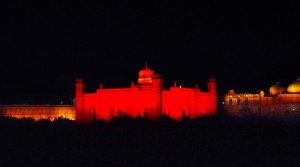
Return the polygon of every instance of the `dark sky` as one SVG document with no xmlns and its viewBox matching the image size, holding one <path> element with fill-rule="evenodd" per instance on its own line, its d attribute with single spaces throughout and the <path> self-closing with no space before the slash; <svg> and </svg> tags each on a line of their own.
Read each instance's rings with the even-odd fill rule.
<svg viewBox="0 0 300 167">
<path fill-rule="evenodd" d="M 103 1 L 93 2 L 83 1 L 79 3 L 72 1 L 47 2 L 21 1 L 10 1 L 1 6 L 0 52 L 1 60 L 0 71 L 1 77 L 0 104 L 33 104 L 69 102 L 74 93 L 74 82 L 76 77 L 81 77 L 85 80 L 88 91 L 93 91 L 99 87 L 101 81 L 105 87 L 129 87 L 131 81 L 137 81 L 138 71 L 143 68 L 146 61 L 153 70 L 161 74 L 165 80 L 165 87 L 169 87 L 175 79 L 179 85 L 191 87 L 198 83 L 201 90 L 206 90 L 207 77 L 215 76 L 218 83 L 218 94 L 223 96 L 228 89 L 234 89 L 238 92 L 247 92 L 256 93 L 262 90 L 268 91 L 269 87 L 277 81 L 286 86 L 300 76 L 299 42 L 300 18 L 295 4 L 256 1 L 246 2 L 196 1 L 192 2 L 178 1 L 143 1 L 133 2 Z"/>
</svg>

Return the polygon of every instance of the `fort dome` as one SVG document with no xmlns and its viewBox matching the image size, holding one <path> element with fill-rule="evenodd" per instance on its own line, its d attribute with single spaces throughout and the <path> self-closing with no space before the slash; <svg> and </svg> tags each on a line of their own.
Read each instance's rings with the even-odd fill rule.
<svg viewBox="0 0 300 167">
<path fill-rule="evenodd" d="M 150 84 L 152 83 L 152 79 L 154 71 L 149 68 L 147 64 L 146 64 L 144 68 L 145 69 L 140 70 L 139 73 L 138 83 L 141 84 Z"/>
<path fill-rule="evenodd" d="M 297 80 L 288 85 L 287 91 L 290 93 L 300 93 L 300 78 L 297 78 Z"/>
<path fill-rule="evenodd" d="M 161 75 L 157 73 L 153 73 L 152 78 L 155 79 L 162 79 L 162 76 Z"/>
<path fill-rule="evenodd" d="M 212 77 L 211 76 L 208 80 L 208 82 L 216 82 L 216 78 Z"/>
<path fill-rule="evenodd" d="M 149 68 L 147 64 L 146 64 L 144 68 L 145 69 L 140 70 L 139 73 L 139 78 L 152 78 L 152 76 L 154 72 L 154 71 Z"/>
<path fill-rule="evenodd" d="M 273 86 L 270 87 L 269 92 L 271 95 L 279 95 L 277 94 L 285 93 L 286 92 L 286 88 L 283 86 L 282 86 L 280 82 L 276 82 Z"/>
</svg>

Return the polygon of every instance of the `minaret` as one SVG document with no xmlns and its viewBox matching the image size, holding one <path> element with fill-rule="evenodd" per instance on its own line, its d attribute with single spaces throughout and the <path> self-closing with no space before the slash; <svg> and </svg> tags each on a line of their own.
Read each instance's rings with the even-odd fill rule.
<svg viewBox="0 0 300 167">
<path fill-rule="evenodd" d="M 76 83 L 75 85 L 76 89 L 75 98 L 76 114 L 76 122 L 80 123 L 84 123 L 84 91 L 85 87 L 84 83 L 82 79 L 76 79 Z"/>
<path fill-rule="evenodd" d="M 216 114 L 217 110 L 217 99 L 216 84 L 216 79 L 212 77 L 208 79 L 208 91 L 210 98 L 210 114 Z"/>
</svg>

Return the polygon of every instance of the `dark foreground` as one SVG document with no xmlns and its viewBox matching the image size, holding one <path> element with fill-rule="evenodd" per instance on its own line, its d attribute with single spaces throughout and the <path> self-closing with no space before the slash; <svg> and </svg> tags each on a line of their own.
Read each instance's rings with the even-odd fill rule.
<svg viewBox="0 0 300 167">
<path fill-rule="evenodd" d="M 51 166 L 51 167 L 60 166 L 70 167 L 77 166 L 142 166 L 219 166 L 288 166 L 300 164 L 300 122 L 284 122 L 273 119 L 241 119 L 215 116 L 215 117 L 202 118 L 181 122 L 177 122 L 166 118 L 162 118 L 156 122 L 152 122 L 140 119 L 132 119 L 128 118 L 119 120 L 115 120 L 111 123 L 98 122 L 91 125 L 78 125 L 71 121 L 63 120 L 58 120 L 51 123 L 46 120 L 35 122 L 29 119 L 20 120 L 8 119 L 1 119 L 0 124 L 0 135 L 1 149 L 0 166 L 28 166 L 32 167 Z"/>
</svg>

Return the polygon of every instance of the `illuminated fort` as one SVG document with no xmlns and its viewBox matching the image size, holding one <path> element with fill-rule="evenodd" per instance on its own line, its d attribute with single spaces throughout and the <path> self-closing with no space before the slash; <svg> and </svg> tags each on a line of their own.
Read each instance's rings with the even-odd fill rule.
<svg viewBox="0 0 300 167">
<path fill-rule="evenodd" d="M 262 116 L 283 116 L 292 113 L 298 113 L 300 110 L 300 77 L 297 80 L 289 84 L 287 88 L 285 87 L 279 82 L 276 83 L 269 88 L 269 93 L 267 94 L 263 91 L 259 91 L 261 92 L 256 94 L 244 93 L 235 93 L 234 90 L 229 90 L 227 94 L 223 96 L 223 104 L 225 110 L 230 114 L 236 116 L 243 116 L 248 114 Z"/>
<path fill-rule="evenodd" d="M 216 106 L 217 99 L 216 86 L 216 80 L 213 78 L 209 78 L 207 85 L 208 85 L 208 92 L 202 92 L 197 86 L 194 88 L 190 88 L 178 87 L 175 81 L 173 86 L 168 89 L 164 89 L 162 85 L 163 80 L 160 74 L 155 73 L 146 65 L 143 69 L 139 71 L 137 84 L 131 83 L 131 87 L 127 88 L 112 88 L 104 89 L 100 83 L 100 87 L 95 93 L 85 93 L 85 85 L 82 79 L 76 79 L 76 121 L 82 123 L 88 123 L 100 119 L 109 120 L 113 117 L 121 117 L 127 115 L 135 118 L 139 116 L 148 119 L 154 120 L 164 114 L 174 119 L 179 120 L 185 116 L 192 118 L 195 118 L 204 115 L 211 115 L 215 114 L 217 109 Z"/>
<path fill-rule="evenodd" d="M 204 115 L 212 115 L 216 113 L 217 105 L 216 80 L 213 78 L 209 78 L 207 83 L 208 89 L 207 93 L 200 90 L 196 84 L 196 88 L 188 88 L 180 86 L 177 86 L 175 81 L 173 86 L 168 89 L 162 87 L 163 78 L 152 70 L 146 65 L 143 69 L 139 71 L 137 85 L 133 81 L 130 88 L 103 88 L 102 84 L 100 84 L 100 88 L 91 93 L 85 92 L 85 85 L 82 79 L 76 79 L 75 87 L 76 91 L 75 96 L 75 105 L 14 105 L 0 106 L 0 116 L 19 118 L 33 118 L 34 120 L 47 119 L 52 121 L 58 118 L 66 118 L 81 123 L 88 123 L 102 119 L 108 121 L 113 117 L 122 117 L 126 115 L 136 118 L 137 117 L 145 117 L 143 118 L 154 120 L 162 115 L 166 115 L 174 119 L 179 120 L 185 116 L 191 118 L 195 118 Z"/>
</svg>

